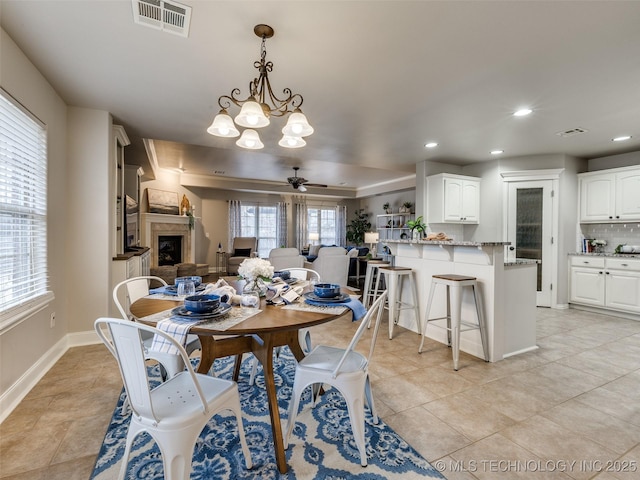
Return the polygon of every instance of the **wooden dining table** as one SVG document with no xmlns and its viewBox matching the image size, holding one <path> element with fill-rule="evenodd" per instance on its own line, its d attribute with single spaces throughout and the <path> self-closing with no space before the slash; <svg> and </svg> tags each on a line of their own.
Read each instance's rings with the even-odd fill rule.
<svg viewBox="0 0 640 480">
<path fill-rule="evenodd" d="M 237 382 L 239 374 L 242 354 L 250 352 L 262 363 L 273 435 L 276 462 L 278 469 L 282 474 L 287 472 L 286 458 L 273 369 L 273 348 L 287 345 L 298 361 L 305 357 L 299 343 L 298 330 L 329 322 L 351 312 L 350 309 L 328 308 L 322 313 L 318 312 L 284 309 L 278 306 L 268 305 L 263 298 L 259 306 L 260 312 L 225 330 L 216 330 L 214 321 L 192 326 L 189 332 L 198 335 L 202 346 L 201 358 L 197 369 L 198 373 L 207 374 L 217 357 L 236 356 L 233 377 Z M 144 297 L 135 301 L 130 307 L 131 314 L 143 323 L 155 326 L 155 321 L 145 321 L 145 317 L 182 305 L 182 300 L 155 299 L 151 297 Z M 353 293 L 347 289 L 343 289 L 347 293 Z"/>
</svg>

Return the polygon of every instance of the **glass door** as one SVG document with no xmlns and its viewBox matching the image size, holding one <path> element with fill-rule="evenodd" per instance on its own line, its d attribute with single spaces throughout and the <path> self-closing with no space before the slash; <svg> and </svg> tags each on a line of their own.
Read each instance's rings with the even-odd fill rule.
<svg viewBox="0 0 640 480">
<path fill-rule="evenodd" d="M 552 220 L 552 182 L 547 180 L 537 181 L 509 182 L 508 194 L 507 239 L 510 243 L 506 250 L 507 261 L 515 261 L 519 259 L 537 260 L 537 306 L 550 306 L 551 300 L 551 276 L 549 264 L 552 242 L 551 224 Z"/>
</svg>

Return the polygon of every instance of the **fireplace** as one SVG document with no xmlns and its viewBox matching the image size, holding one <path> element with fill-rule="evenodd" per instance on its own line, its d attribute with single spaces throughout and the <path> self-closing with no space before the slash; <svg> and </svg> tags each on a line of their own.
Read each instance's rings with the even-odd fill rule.
<svg viewBox="0 0 640 480">
<path fill-rule="evenodd" d="M 142 244 L 151 248 L 151 268 L 166 265 L 172 265 L 176 263 L 195 263 L 195 236 L 189 226 L 189 217 L 185 216 L 161 214 L 144 213 L 140 215 L 142 220 L 141 239 Z"/>
<path fill-rule="evenodd" d="M 179 235 L 160 235 L 158 238 L 158 266 L 171 265 L 182 263 L 182 241 L 183 237 Z"/>
</svg>

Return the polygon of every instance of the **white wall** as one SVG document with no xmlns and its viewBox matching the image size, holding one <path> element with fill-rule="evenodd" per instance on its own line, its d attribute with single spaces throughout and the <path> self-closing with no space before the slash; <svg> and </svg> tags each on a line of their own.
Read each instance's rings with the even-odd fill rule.
<svg viewBox="0 0 640 480">
<path fill-rule="evenodd" d="M 603 157 L 593 158 L 588 161 L 588 171 L 594 171 L 613 168 L 640 165 L 640 151 L 639 151 L 622 154 L 614 155 Z"/>
<path fill-rule="evenodd" d="M 0 395 L 3 399 L 2 412 L 18 395 L 15 384 L 29 374 L 30 369 L 42 362 L 47 353 L 52 351 L 68 332 L 68 306 L 67 295 L 68 287 L 65 273 L 68 263 L 65 252 L 71 237 L 67 235 L 67 221 L 69 217 L 67 199 L 68 184 L 67 175 L 67 106 L 6 33 L 0 29 L 0 85 L 30 111 L 47 125 L 48 139 L 48 250 L 48 265 L 50 280 L 50 288 L 56 298 L 44 309 L 11 329 L 0 334 Z M 56 326 L 50 329 L 50 314 L 56 312 Z M 83 242 L 81 234 L 77 241 Z M 59 350 L 51 355 L 56 355 L 63 350 Z"/>
<path fill-rule="evenodd" d="M 112 119 L 107 111 L 70 107 L 68 111 L 68 123 L 69 127 L 67 176 L 69 188 L 67 201 L 69 241 L 65 250 L 66 264 L 66 280 L 73 298 L 69 300 L 69 332 L 92 331 L 95 319 L 109 314 L 110 304 L 111 266 L 114 238 L 113 227 L 115 223 L 108 180 L 116 176 L 111 133 Z"/>
</svg>

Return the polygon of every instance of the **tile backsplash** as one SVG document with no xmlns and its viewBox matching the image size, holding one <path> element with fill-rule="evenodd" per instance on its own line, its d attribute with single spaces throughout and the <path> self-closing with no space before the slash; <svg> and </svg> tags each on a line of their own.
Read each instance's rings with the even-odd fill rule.
<svg viewBox="0 0 640 480">
<path fill-rule="evenodd" d="M 602 240 L 606 240 L 605 252 L 613 252 L 618 244 L 636 245 L 640 245 L 640 223 L 628 223 L 626 224 L 580 224 L 581 231 L 584 238 L 588 238 Z M 577 252 L 581 251 L 580 243 L 578 243 Z"/>
</svg>

